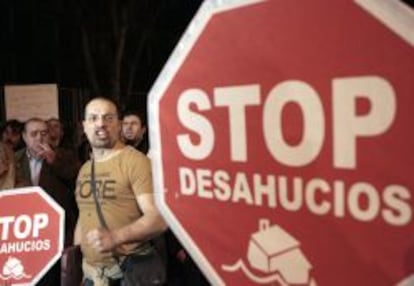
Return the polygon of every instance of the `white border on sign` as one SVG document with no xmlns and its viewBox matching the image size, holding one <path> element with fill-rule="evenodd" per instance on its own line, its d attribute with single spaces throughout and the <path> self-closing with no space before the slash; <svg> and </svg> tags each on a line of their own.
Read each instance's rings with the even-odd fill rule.
<svg viewBox="0 0 414 286">
<path fill-rule="evenodd" d="M 17 284 L 15 283 L 12 285 L 16 286 L 35 285 L 46 273 L 56 262 L 60 257 L 62 253 L 63 249 L 64 239 L 64 223 L 65 213 L 62 207 L 53 199 L 41 188 L 37 186 L 27 187 L 15 189 L 4 190 L 0 191 L 0 199 L 7 196 L 24 195 L 33 193 L 37 193 L 58 213 L 60 218 L 59 221 L 59 235 L 58 248 L 57 246 L 58 251 L 39 273 L 32 279 L 32 284 L 22 283 Z"/>
<path fill-rule="evenodd" d="M 169 58 L 167 62 L 150 91 L 149 96 L 148 105 L 150 140 L 151 145 L 150 156 L 152 160 L 152 166 L 154 177 L 154 186 L 156 203 L 166 221 L 177 237 L 185 246 L 206 276 L 213 285 L 222 286 L 226 285 L 200 250 L 192 238 L 177 220 L 166 203 L 164 194 L 167 191 L 164 185 L 164 175 L 162 171 L 162 143 L 160 137 L 160 132 L 161 128 L 159 120 L 159 103 L 175 74 L 176 74 L 207 24 L 214 15 L 224 11 L 258 3 L 263 2 L 268 0 L 206 0 L 201 6 Z"/>
<path fill-rule="evenodd" d="M 377 19 L 386 25 L 390 29 L 411 45 L 414 48 L 414 9 L 409 7 L 401 1 L 379 0 L 354 0 L 356 4 L 357 4 Z"/>
<path fill-rule="evenodd" d="M 202 5 L 174 50 L 166 64 L 154 84 L 149 94 L 148 108 L 149 120 L 149 128 L 150 136 L 152 165 L 154 177 L 155 198 L 158 207 L 171 228 L 177 236 L 180 241 L 184 244 L 212 284 L 221 286 L 226 284 L 220 277 L 200 250 L 192 238 L 180 224 L 165 201 L 165 192 L 167 192 L 164 185 L 164 176 L 162 168 L 162 144 L 160 136 L 161 128 L 159 118 L 159 103 L 168 87 L 204 29 L 210 20 L 214 15 L 227 10 L 266 1 L 268 0 L 210 0 L 206 0 Z M 399 1 L 379 0 L 353 0 L 359 7 L 384 24 L 412 46 L 414 42 L 414 35 L 411 28 L 414 26 L 413 13 L 403 3 L 393 3 Z"/>
</svg>

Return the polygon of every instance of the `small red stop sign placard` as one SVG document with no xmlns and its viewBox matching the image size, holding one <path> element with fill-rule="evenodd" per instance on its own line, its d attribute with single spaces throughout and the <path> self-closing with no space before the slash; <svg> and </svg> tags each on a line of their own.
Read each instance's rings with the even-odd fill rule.
<svg viewBox="0 0 414 286">
<path fill-rule="evenodd" d="M 0 191 L 0 285 L 35 285 L 55 262 L 60 258 L 63 248 L 63 237 L 64 211 L 60 206 L 39 187 L 24 188 L 4 191 Z"/>
</svg>

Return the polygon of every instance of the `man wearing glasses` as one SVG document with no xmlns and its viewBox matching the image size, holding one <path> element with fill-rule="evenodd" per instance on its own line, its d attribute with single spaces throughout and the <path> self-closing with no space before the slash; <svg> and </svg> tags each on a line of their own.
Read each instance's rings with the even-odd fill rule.
<svg viewBox="0 0 414 286">
<path fill-rule="evenodd" d="M 134 285 L 162 285 L 165 281 L 165 270 L 149 240 L 166 229 L 166 225 L 154 203 L 150 161 L 144 154 L 125 144 L 120 140 L 121 125 L 116 104 L 107 98 L 94 98 L 86 106 L 85 111 L 84 130 L 92 149 L 93 159 L 86 162 L 82 167 L 78 176 L 76 192 L 76 198 L 79 209 L 79 219 L 76 227 L 75 244 L 80 244 L 83 256 L 84 286 L 111 285 L 121 285 L 124 281 L 126 273 L 134 273 L 139 277 L 134 277 Z M 102 212 L 102 217 L 98 213 L 98 207 Z"/>
</svg>

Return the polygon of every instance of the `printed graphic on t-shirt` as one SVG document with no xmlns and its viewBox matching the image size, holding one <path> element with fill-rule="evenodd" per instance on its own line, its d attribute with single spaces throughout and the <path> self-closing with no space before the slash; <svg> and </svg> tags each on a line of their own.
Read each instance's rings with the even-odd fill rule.
<svg viewBox="0 0 414 286">
<path fill-rule="evenodd" d="M 111 178 L 109 173 L 103 173 L 101 174 L 96 174 L 95 184 L 97 196 L 99 201 L 104 204 L 106 200 L 113 200 L 117 199 L 116 190 L 116 185 L 117 183 L 115 179 Z M 77 181 L 77 191 L 78 189 L 77 195 L 80 203 L 87 203 L 87 201 L 94 200 L 92 191 L 91 184 L 90 174 L 84 174 L 81 179 Z"/>
</svg>

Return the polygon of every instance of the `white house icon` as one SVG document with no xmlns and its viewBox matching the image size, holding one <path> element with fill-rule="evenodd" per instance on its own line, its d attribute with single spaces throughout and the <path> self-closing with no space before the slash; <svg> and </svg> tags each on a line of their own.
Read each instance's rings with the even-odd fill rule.
<svg viewBox="0 0 414 286">
<path fill-rule="evenodd" d="M 270 221 L 266 219 L 261 219 L 259 222 L 259 230 L 251 235 L 251 237 L 248 248 L 247 257 L 252 268 L 256 269 L 268 274 L 277 272 L 289 284 L 303 284 L 308 285 L 310 282 L 310 273 L 311 265 L 299 248 L 300 244 L 296 239 L 280 227 L 276 225 L 270 226 Z"/>
</svg>

